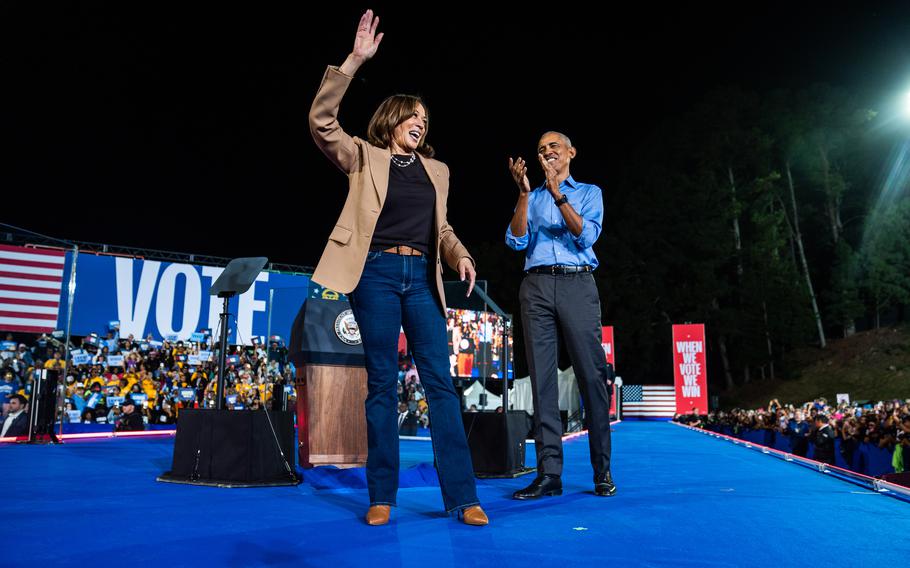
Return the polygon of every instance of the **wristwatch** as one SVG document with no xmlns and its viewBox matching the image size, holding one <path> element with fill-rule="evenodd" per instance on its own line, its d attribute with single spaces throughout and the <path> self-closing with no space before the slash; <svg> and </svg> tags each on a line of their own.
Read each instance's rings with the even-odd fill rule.
<svg viewBox="0 0 910 568">
<path fill-rule="evenodd" d="M 555 205 L 558 207 L 566 203 L 568 203 L 568 198 L 564 193 L 560 199 L 555 200 Z"/>
</svg>

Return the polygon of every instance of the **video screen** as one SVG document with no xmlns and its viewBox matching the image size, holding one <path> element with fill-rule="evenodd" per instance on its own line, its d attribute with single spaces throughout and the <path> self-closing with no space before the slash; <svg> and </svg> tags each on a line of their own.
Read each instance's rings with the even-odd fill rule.
<svg viewBox="0 0 910 568">
<path fill-rule="evenodd" d="M 503 319 L 497 314 L 490 312 L 462 309 L 448 309 L 447 327 L 451 375 L 463 378 L 503 378 Z M 508 353 L 510 358 L 505 366 L 509 379 L 513 378 L 512 351 L 512 340 L 510 335 Z"/>
</svg>

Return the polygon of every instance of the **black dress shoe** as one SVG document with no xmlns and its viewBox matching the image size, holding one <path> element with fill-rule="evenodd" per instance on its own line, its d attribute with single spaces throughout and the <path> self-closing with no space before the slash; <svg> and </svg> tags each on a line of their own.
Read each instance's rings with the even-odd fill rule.
<svg viewBox="0 0 910 568">
<path fill-rule="evenodd" d="M 561 479 L 558 475 L 544 474 L 537 477 L 529 486 L 514 493 L 512 498 L 521 500 L 534 499 L 544 496 L 557 496 L 562 494 L 562 488 Z"/>
<path fill-rule="evenodd" d="M 604 474 L 599 474 L 595 476 L 595 482 L 594 493 L 598 496 L 612 496 L 616 494 L 616 487 L 613 481 L 611 473 L 609 471 Z"/>
</svg>

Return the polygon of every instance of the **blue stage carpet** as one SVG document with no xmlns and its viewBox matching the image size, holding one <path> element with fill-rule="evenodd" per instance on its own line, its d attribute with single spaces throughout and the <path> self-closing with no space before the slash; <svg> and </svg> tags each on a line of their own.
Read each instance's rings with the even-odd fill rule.
<svg viewBox="0 0 910 568">
<path fill-rule="evenodd" d="M 528 503 L 510 500 L 510 493 L 530 481 L 530 475 L 514 480 L 479 481 L 480 497 L 491 519 L 490 527 L 469 527 L 444 514 L 438 488 L 429 485 L 434 475 L 418 463 L 431 461 L 430 442 L 402 441 L 403 478 L 417 480 L 401 490 L 391 525 L 371 528 L 361 520 L 368 503 L 365 488 L 315 489 L 313 483 L 333 476 L 330 472 L 311 474 L 301 486 L 260 489 L 224 489 L 157 483 L 154 477 L 170 468 L 173 439 L 117 439 L 52 446 L 0 446 L 0 471 L 6 491 L 0 506 L 6 539 L 2 566 L 70 566 L 92 564 L 169 567 L 174 566 L 414 566 L 437 568 L 444 566 L 739 566 L 903 566 L 910 560 L 910 504 L 666 423 L 626 423 L 615 426 L 613 471 L 619 495 L 602 499 L 591 494 L 591 471 L 585 437 L 566 442 L 565 494 Z"/>
</svg>

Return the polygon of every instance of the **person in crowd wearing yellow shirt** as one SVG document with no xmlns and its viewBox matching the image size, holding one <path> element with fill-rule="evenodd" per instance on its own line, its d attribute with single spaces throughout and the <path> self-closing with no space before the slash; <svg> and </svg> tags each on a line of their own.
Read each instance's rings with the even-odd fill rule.
<svg viewBox="0 0 910 568">
<path fill-rule="evenodd" d="M 65 367 L 65 363 L 61 358 L 61 354 L 59 351 L 55 351 L 52 358 L 48 360 L 44 364 L 44 368 L 50 370 L 57 370 L 62 372 Z"/>
</svg>

